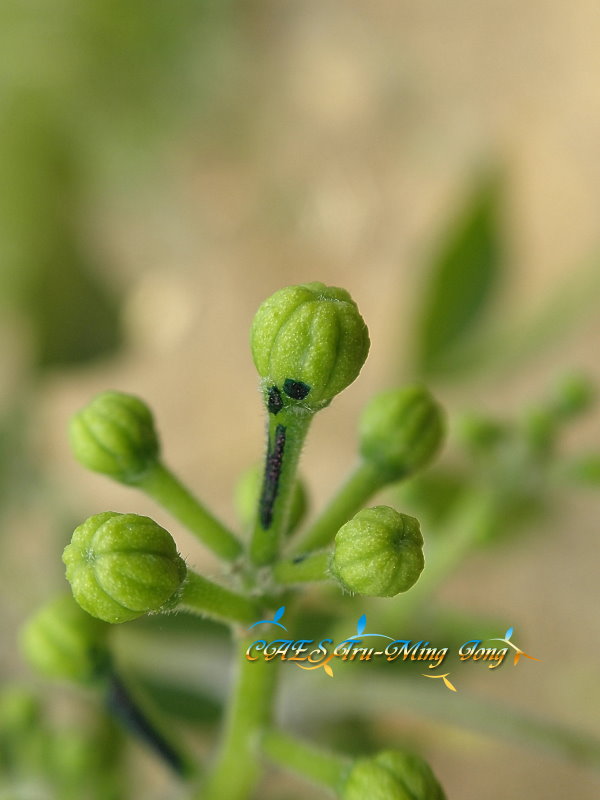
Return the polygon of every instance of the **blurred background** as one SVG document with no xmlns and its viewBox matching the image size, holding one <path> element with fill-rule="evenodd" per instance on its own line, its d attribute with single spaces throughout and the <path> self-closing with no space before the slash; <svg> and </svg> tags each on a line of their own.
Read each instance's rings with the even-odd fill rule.
<svg viewBox="0 0 600 800">
<path fill-rule="evenodd" d="M 4 1 L 0 8 L 0 597 L 0 680 L 6 688 L 17 682 L 38 694 L 49 730 L 77 730 L 91 714 L 85 694 L 32 676 L 18 651 L 17 632 L 25 616 L 65 587 L 60 554 L 77 522 L 104 509 L 148 513 L 175 533 L 181 551 L 210 575 L 218 570 L 192 539 L 149 501 L 77 466 L 67 447 L 68 417 L 99 391 L 110 388 L 140 394 L 154 409 L 168 462 L 228 524 L 236 524 L 231 499 L 236 477 L 263 453 L 263 417 L 247 338 L 258 303 L 281 286 L 315 280 L 349 289 L 371 330 L 372 352 L 359 380 L 316 420 L 303 463 L 314 509 L 319 509 L 354 461 L 356 417 L 373 392 L 419 376 L 427 380 L 454 420 L 467 411 L 513 419 L 545 397 L 563 373 L 579 372 L 599 386 L 600 288 L 600 95 L 598 91 L 600 8 L 591 0 L 574 3 L 454 0 L 313 2 L 206 0 Z M 469 670 L 449 712 L 436 713 L 437 682 L 432 682 L 425 707 L 380 709 L 370 734 L 387 744 L 411 741 L 429 758 L 450 797 L 598 797 L 597 774 L 564 758 L 465 727 L 461 705 L 474 696 L 598 735 L 598 488 L 575 485 L 519 536 L 474 555 L 444 584 L 437 598 L 445 605 L 514 624 L 519 645 L 543 661 L 492 673 Z M 190 686 L 202 674 L 201 714 L 207 751 L 226 675 L 196 641 L 182 644 Z M 180 791 L 163 769 L 135 746 L 126 767 L 132 796 L 176 797 Z M 599 448 L 599 411 L 594 410 L 571 427 L 561 444 L 566 455 Z M 300 797 L 301 784 L 274 777 L 274 797 Z M 151 632 L 134 622 L 132 640 L 151 646 Z M 368 689 L 355 693 L 353 714 L 369 707 Z M 310 731 L 286 701 L 289 724 Z M 135 648 L 120 629 L 124 660 Z M 319 688 L 335 702 L 335 682 Z"/>
</svg>

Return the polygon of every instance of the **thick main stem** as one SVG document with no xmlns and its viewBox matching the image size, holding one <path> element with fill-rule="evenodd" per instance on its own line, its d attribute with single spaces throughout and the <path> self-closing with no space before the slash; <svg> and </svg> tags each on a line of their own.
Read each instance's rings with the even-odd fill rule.
<svg viewBox="0 0 600 800">
<path fill-rule="evenodd" d="M 257 516 L 250 548 L 251 560 L 258 566 L 272 563 L 278 555 L 281 537 L 287 528 L 296 472 L 302 446 L 312 420 L 313 414 L 301 409 L 288 409 L 284 408 L 275 413 L 270 413 L 268 421 L 268 439 L 262 488 Z"/>
<path fill-rule="evenodd" d="M 294 552 L 305 552 L 324 547 L 331 543 L 341 526 L 350 520 L 358 511 L 362 509 L 372 496 L 384 486 L 386 482 L 380 471 L 367 462 L 362 461 L 354 470 L 313 525 L 300 539 L 294 548 Z"/>
<path fill-rule="evenodd" d="M 223 739 L 212 776 L 194 800 L 247 800 L 253 791 L 261 773 L 259 746 L 262 733 L 271 722 L 277 666 L 260 659 L 252 663 L 246 659 L 246 651 L 254 639 L 244 638 L 237 643 L 237 678 L 236 685 L 227 713 Z"/>
<path fill-rule="evenodd" d="M 230 561 L 234 560 L 242 553 L 242 546 L 233 534 L 203 506 L 175 476 L 159 461 L 135 484 L 171 513 L 201 541 L 220 557 Z"/>
</svg>

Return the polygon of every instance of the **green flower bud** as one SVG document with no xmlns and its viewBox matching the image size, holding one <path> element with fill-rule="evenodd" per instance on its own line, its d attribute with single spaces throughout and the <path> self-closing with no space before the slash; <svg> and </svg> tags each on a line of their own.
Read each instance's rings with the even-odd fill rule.
<svg viewBox="0 0 600 800">
<path fill-rule="evenodd" d="M 250 529 L 255 522 L 263 479 L 263 469 L 256 464 L 241 475 L 235 489 L 234 503 L 237 516 L 243 529 Z M 302 520 L 308 509 L 308 499 L 305 484 L 301 479 L 296 478 L 292 495 L 288 526 L 286 533 L 291 534 Z"/>
<path fill-rule="evenodd" d="M 332 573 L 347 590 L 364 595 L 383 597 L 391 597 L 412 587 L 417 580 L 424 566 L 423 541 L 418 521 L 414 518 L 400 513 L 387 506 L 377 506 L 362 510 L 340 528 L 336 536 L 332 564 Z"/>
<path fill-rule="evenodd" d="M 313 412 L 328 405 L 333 398 L 356 379 L 366 359 L 370 345 L 367 328 L 354 302 L 346 290 L 316 282 L 282 289 L 263 302 L 257 312 L 252 325 L 251 344 L 254 362 L 261 377 L 269 411 L 275 414 L 284 407 L 295 406 Z"/>
<path fill-rule="evenodd" d="M 342 794 L 343 800 L 404 800 L 445 800 L 445 795 L 427 763 L 416 755 L 394 751 L 385 751 L 374 758 L 358 760 L 354 765 L 345 783 Z"/>
<path fill-rule="evenodd" d="M 401 479 L 426 466 L 436 455 L 444 438 L 445 424 L 442 409 L 426 389 L 418 385 L 408 388 L 385 391 L 374 397 L 363 411 L 359 426 L 360 451 L 363 458 L 374 465 L 389 482 Z"/>
<path fill-rule="evenodd" d="M 63 559 L 75 599 L 83 609 L 93 616 L 111 623 L 128 621 L 148 612 L 160 610 L 176 602 L 177 594 L 187 574 L 185 563 L 177 552 L 175 542 L 169 533 L 152 520 L 144 516 L 106 512 L 91 517 L 74 531 L 70 545 L 65 548 Z"/>
<path fill-rule="evenodd" d="M 25 625 L 21 634 L 21 643 L 23 651 L 29 663 L 41 673 L 50 677 L 61 678 L 86 683 L 102 672 L 107 660 L 105 641 L 107 625 L 83 611 L 70 595 L 64 595 L 52 601 L 37 612 Z"/>
<path fill-rule="evenodd" d="M 70 442 L 75 457 L 88 469 L 106 474 L 123 483 L 134 484 L 156 462 L 159 451 L 159 444 L 151 411 L 141 400 L 134 396 L 114 391 L 107 391 L 98 395 L 84 408 L 73 416 L 70 426 Z"/>
</svg>

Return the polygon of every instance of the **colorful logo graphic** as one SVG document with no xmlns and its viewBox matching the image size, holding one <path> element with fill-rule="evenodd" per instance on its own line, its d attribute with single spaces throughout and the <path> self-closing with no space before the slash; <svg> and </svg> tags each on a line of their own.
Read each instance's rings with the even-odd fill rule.
<svg viewBox="0 0 600 800">
<path fill-rule="evenodd" d="M 451 648 L 432 646 L 429 641 L 395 638 L 381 633 L 367 632 L 367 618 L 364 613 L 357 621 L 356 633 L 344 639 L 336 644 L 332 638 L 326 637 L 319 640 L 309 639 L 276 638 L 271 640 L 257 639 L 247 647 L 246 659 L 251 662 L 260 660 L 269 661 L 277 660 L 291 662 L 301 669 L 309 671 L 321 669 L 330 677 L 335 676 L 331 662 L 337 659 L 343 662 L 369 662 L 379 659 L 389 662 L 426 662 L 429 670 L 436 670 L 442 666 Z M 475 638 L 463 643 L 456 652 L 460 661 L 485 662 L 489 669 L 495 669 L 502 665 L 510 649 L 514 651 L 513 666 L 517 665 L 521 657 L 536 661 L 540 660 L 526 653 L 511 640 L 514 630 L 511 626 L 503 636 L 485 640 Z M 273 625 L 287 632 L 287 628 L 281 621 L 285 613 L 285 605 L 278 609 L 271 620 L 259 620 L 251 625 L 249 630 L 265 625 Z M 450 672 L 432 674 L 420 673 L 426 678 L 441 679 L 449 690 L 456 692 L 456 688 L 449 678 Z M 488 646 L 492 642 L 501 642 L 504 646 Z"/>
</svg>

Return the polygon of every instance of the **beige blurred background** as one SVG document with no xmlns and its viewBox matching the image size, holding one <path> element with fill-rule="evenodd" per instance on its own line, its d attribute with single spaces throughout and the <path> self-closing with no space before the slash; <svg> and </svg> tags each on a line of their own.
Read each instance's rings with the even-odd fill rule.
<svg viewBox="0 0 600 800">
<path fill-rule="evenodd" d="M 445 224 L 461 206 L 482 165 L 499 164 L 506 179 L 504 224 L 511 261 L 493 313 L 510 327 L 537 315 L 571 277 L 592 269 L 599 252 L 600 164 L 600 7 L 596 2 L 427 0 L 416 3 L 387 1 L 207 3 L 201 13 L 190 3 L 152 4 L 152 24 L 143 22 L 144 4 L 91 3 L 87 11 L 63 0 L 52 5 L 7 3 L 2 39 L 4 83 L 8 123 L 25 95 L 44 110 L 22 129 L 58 130 L 71 165 L 69 181 L 49 189 L 46 203 L 70 220 L 95 280 L 116 300 L 115 318 L 121 329 L 120 347 L 79 364 L 48 363 L 38 370 L 31 305 L 6 302 L 0 348 L 0 402 L 5 410 L 23 402 L 31 411 L 24 435 L 37 469 L 45 476 L 40 489 L 4 511 L 0 596 L 4 607 L 0 669 L 4 680 L 22 671 L 14 632 L 24 616 L 61 585 L 60 546 L 47 521 L 50 505 L 77 519 L 108 508 L 150 514 L 171 528 L 189 559 L 214 571 L 194 542 L 150 502 L 78 467 L 68 451 L 65 430 L 69 415 L 102 389 L 113 388 L 142 395 L 155 410 L 168 461 L 232 525 L 231 495 L 236 476 L 263 451 L 263 419 L 248 344 L 248 328 L 259 302 L 282 285 L 317 280 L 349 289 L 372 333 L 372 352 L 359 380 L 316 420 L 303 465 L 317 509 L 354 461 L 356 416 L 372 393 L 407 376 L 411 332 L 430 255 Z M 443 600 L 506 618 L 543 662 L 473 681 L 466 690 L 598 734 L 598 494 L 574 490 L 561 517 L 523 542 L 476 557 L 443 589 Z M 597 798 L 597 776 L 562 760 L 461 729 L 460 693 L 456 698 L 456 726 L 409 718 L 404 728 L 421 738 L 450 798 Z M 474 409 L 510 414 L 543 394 L 556 375 L 577 367 L 599 382 L 600 314 L 587 303 L 550 347 L 515 368 L 481 372 L 434 387 L 450 413 Z M 573 429 L 568 446 L 598 445 L 598 412 Z M 10 254 L 3 251 L 3 270 L 12 284 Z M 18 159 L 19 148 L 8 142 L 5 159 Z M 41 202 L 29 219 L 47 216 Z M 397 716 L 381 723 L 396 732 Z M 57 258 L 48 274 L 62 270 Z"/>
</svg>

